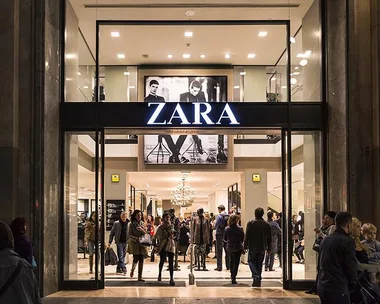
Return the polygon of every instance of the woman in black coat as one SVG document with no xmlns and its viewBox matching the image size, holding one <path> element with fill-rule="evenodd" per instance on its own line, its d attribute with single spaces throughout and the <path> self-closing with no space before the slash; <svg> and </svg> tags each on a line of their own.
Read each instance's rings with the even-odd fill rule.
<svg viewBox="0 0 380 304">
<path fill-rule="evenodd" d="M 15 218 L 12 222 L 10 226 L 11 229 L 14 237 L 14 250 L 20 257 L 24 259 L 28 262 L 35 268 L 35 264 L 33 254 L 33 245 L 29 239 L 26 234 L 27 226 L 27 222 L 25 218 Z"/>
<path fill-rule="evenodd" d="M 240 218 L 238 215 L 232 215 L 229 217 L 228 226 L 225 230 L 224 235 L 224 241 L 226 244 L 226 250 L 230 257 L 230 266 L 231 280 L 232 284 L 237 284 L 236 278 L 240 262 L 241 255 L 243 251 L 244 232 L 242 227 L 238 225 Z"/>
</svg>

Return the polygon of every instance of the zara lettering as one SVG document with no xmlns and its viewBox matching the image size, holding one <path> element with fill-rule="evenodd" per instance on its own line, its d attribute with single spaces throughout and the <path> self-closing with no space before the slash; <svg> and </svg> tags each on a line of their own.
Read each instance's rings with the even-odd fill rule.
<svg viewBox="0 0 380 304">
<path fill-rule="evenodd" d="M 156 106 L 155 110 L 149 119 L 146 125 L 171 125 L 173 119 L 179 119 L 181 125 L 200 125 L 204 124 L 209 125 L 218 124 L 216 125 L 222 124 L 221 121 L 225 119 L 229 120 L 228 125 L 236 125 L 240 124 L 237 120 L 228 103 L 225 104 L 222 111 L 217 117 L 220 117 L 215 122 L 208 116 L 213 110 L 212 103 L 192 103 L 194 116 L 192 115 L 194 121 L 189 121 L 180 103 L 177 103 L 173 111 L 169 113 L 165 111 L 166 103 L 157 103 L 153 102 L 148 104 L 148 107 Z M 158 119 L 160 115 L 165 117 L 166 119 L 161 118 L 159 122 Z M 205 123 L 201 122 L 202 117 Z"/>
</svg>

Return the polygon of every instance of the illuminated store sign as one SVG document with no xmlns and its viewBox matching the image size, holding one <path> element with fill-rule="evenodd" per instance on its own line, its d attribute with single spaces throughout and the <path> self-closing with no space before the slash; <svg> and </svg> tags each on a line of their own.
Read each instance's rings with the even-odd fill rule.
<svg viewBox="0 0 380 304">
<path fill-rule="evenodd" d="M 239 125 L 240 123 L 231 109 L 228 103 L 225 103 L 223 107 L 213 107 L 213 103 L 201 103 L 203 102 L 192 103 L 192 109 L 191 113 L 184 111 L 184 107 L 179 103 L 177 103 L 173 111 L 172 107 L 168 112 L 168 103 L 150 102 L 152 103 L 148 103 L 148 107 L 154 107 L 154 111 L 148 120 L 147 125 L 173 125 L 173 119 L 175 124 L 182 125 Z"/>
</svg>

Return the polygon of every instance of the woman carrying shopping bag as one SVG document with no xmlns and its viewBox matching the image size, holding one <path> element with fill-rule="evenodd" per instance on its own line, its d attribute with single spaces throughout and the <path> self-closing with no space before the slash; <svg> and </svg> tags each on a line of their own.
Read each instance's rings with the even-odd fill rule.
<svg viewBox="0 0 380 304">
<path fill-rule="evenodd" d="M 164 263 L 167 256 L 169 262 L 170 282 L 170 286 L 175 286 L 174 277 L 173 279 L 174 271 L 174 258 L 176 247 L 174 239 L 175 233 L 174 225 L 171 224 L 171 216 L 169 212 L 165 212 L 163 216 L 163 220 L 161 224 L 157 229 L 156 233 L 154 237 L 158 244 L 156 250 L 158 254 L 159 252 L 160 257 L 159 270 L 158 281 L 162 281 L 162 271 Z"/>
<path fill-rule="evenodd" d="M 142 212 L 139 210 L 135 210 L 131 216 L 131 221 L 128 228 L 129 235 L 128 246 L 128 253 L 133 255 L 133 262 L 130 273 L 130 277 L 132 278 L 137 265 L 138 263 L 138 281 L 145 282 L 142 278 L 143 266 L 144 260 L 148 255 L 148 248 L 151 244 L 151 240 L 150 236 L 147 232 L 146 226 L 143 221 Z"/>
</svg>

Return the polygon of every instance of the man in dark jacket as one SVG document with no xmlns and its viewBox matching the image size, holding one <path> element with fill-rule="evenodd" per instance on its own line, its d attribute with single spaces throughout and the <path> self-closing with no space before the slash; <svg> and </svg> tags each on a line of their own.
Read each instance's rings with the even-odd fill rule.
<svg viewBox="0 0 380 304">
<path fill-rule="evenodd" d="M 318 272 L 318 293 L 322 304 L 338 303 L 341 304 L 350 303 L 350 293 L 355 290 L 357 283 L 358 264 L 355 257 L 355 242 L 348 234 L 352 225 L 352 215 L 346 212 L 339 212 L 335 218 L 336 228 L 335 232 L 330 235 L 325 237 L 321 244 L 319 249 Z"/>
<path fill-rule="evenodd" d="M 281 240 L 281 234 L 282 232 L 280 227 L 277 222 L 272 219 L 274 215 L 272 211 L 267 212 L 268 222 L 271 226 L 271 239 L 272 237 L 270 252 L 265 257 L 265 271 L 275 271 L 274 267 L 273 269 L 274 263 L 274 257 L 275 255 L 278 251 L 278 242 L 280 238 Z"/>
<path fill-rule="evenodd" d="M 27 303 L 40 304 L 41 300 L 39 294 L 39 288 L 38 283 L 34 275 L 32 267 L 27 261 L 19 257 L 17 253 L 13 251 L 14 243 L 13 235 L 9 226 L 2 222 L 0 222 L 0 287 L 7 287 L 0 296 L 0 303 Z"/>
<path fill-rule="evenodd" d="M 123 273 L 125 276 L 127 271 L 125 262 L 125 258 L 127 250 L 128 232 L 128 224 L 129 220 L 127 218 L 127 213 L 123 211 L 120 215 L 120 220 L 115 222 L 114 222 L 109 238 L 109 243 L 107 247 L 110 248 L 114 237 L 117 248 L 118 262 L 116 273 Z"/>
<path fill-rule="evenodd" d="M 244 243 L 244 248 L 249 249 L 248 260 L 249 266 L 252 273 L 253 280 L 252 287 L 261 287 L 262 273 L 262 267 L 265 254 L 265 250 L 270 255 L 271 243 L 272 239 L 271 234 L 271 226 L 263 219 L 264 211 L 262 208 L 257 208 L 255 211 L 255 220 L 252 220 L 247 223 L 246 232 Z"/>
<path fill-rule="evenodd" d="M 229 216 L 225 209 L 224 205 L 219 205 L 218 208 L 219 215 L 216 218 L 215 225 L 214 223 L 214 228 L 216 231 L 216 249 L 217 267 L 214 269 L 217 271 L 222 271 L 222 263 L 223 249 L 225 252 L 225 261 L 227 270 L 229 270 L 230 261 L 229 260 L 229 256 L 225 248 L 225 245 L 223 241 L 223 237 L 225 229 L 228 226 L 228 222 Z"/>
</svg>

